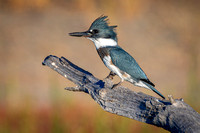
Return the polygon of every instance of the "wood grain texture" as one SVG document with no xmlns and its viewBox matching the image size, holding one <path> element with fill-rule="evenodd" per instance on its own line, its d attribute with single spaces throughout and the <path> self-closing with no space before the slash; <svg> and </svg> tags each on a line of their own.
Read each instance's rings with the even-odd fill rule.
<svg viewBox="0 0 200 133">
<path fill-rule="evenodd" d="M 119 86 L 114 89 L 110 89 L 114 83 L 109 79 L 104 79 L 103 81 L 95 77 L 90 73 L 75 65 L 64 57 L 59 58 L 55 56 L 51 55 L 47 56 L 43 62 L 43 64 L 51 68 L 69 80 L 73 82 L 78 86 L 74 87 L 68 87 L 64 89 L 71 91 L 81 91 L 86 93 L 90 95 L 104 110 L 117 115 L 123 116 L 142 122 L 154 125 L 165 129 L 171 132 L 200 132 L 200 115 L 181 99 L 180 100 L 169 97 L 169 100 L 164 100 L 150 96 L 140 92 L 138 93 L 123 86 Z"/>
</svg>

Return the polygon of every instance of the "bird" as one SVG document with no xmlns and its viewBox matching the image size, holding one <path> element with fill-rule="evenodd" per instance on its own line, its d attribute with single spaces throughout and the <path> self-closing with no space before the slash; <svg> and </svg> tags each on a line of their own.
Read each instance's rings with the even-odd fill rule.
<svg viewBox="0 0 200 133">
<path fill-rule="evenodd" d="M 75 32 L 69 33 L 70 36 L 79 37 L 85 37 L 93 42 L 99 55 L 101 59 L 105 65 L 110 71 L 109 76 L 108 74 L 107 78 L 111 78 L 116 75 L 120 77 L 120 82 L 116 84 L 114 84 L 112 88 L 114 88 L 119 85 L 124 81 L 127 81 L 131 83 L 136 86 L 137 86 L 151 90 L 157 94 L 164 99 L 166 98 L 159 92 L 159 91 L 154 88 L 155 86 L 148 78 L 147 76 L 141 68 L 133 57 L 118 45 L 118 42 L 116 30 L 117 25 L 111 26 L 109 26 L 108 20 L 108 16 L 100 16 L 93 22 L 88 30 L 83 32 Z"/>
</svg>

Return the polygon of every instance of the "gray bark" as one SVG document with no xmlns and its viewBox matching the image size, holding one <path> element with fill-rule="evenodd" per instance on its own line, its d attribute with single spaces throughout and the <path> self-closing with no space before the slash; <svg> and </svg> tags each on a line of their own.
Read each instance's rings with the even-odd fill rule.
<svg viewBox="0 0 200 133">
<path fill-rule="evenodd" d="M 90 73 L 75 65 L 68 60 L 63 57 L 59 58 L 50 54 L 43 62 L 43 64 L 51 68 L 56 71 L 63 76 L 73 82 L 78 86 L 74 87 L 68 87 L 64 89 L 71 91 L 81 91 L 86 93 L 90 95 L 104 110 L 117 115 L 123 116 L 142 122 L 154 125 L 165 129 L 171 132 L 200 132 L 200 115 L 181 99 L 174 99 L 171 97 L 169 97 L 169 100 L 165 100 L 153 97 L 140 92 L 135 92 L 125 87 L 121 86 L 117 86 L 116 88 L 112 89 L 111 88 L 113 84 L 110 79 L 104 79 L 103 81 L 95 77 Z"/>
</svg>

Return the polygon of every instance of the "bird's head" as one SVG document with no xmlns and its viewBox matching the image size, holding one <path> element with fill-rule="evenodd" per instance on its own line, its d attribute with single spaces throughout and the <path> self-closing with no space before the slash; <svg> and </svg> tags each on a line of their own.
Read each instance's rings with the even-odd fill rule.
<svg viewBox="0 0 200 133">
<path fill-rule="evenodd" d="M 102 16 L 98 18 L 93 22 L 88 30 L 83 32 L 75 32 L 69 33 L 70 36 L 81 37 L 85 37 L 93 41 L 95 40 L 102 39 L 111 39 L 117 41 L 117 35 L 115 31 L 115 28 L 118 26 L 110 26 L 108 25 L 108 21 L 107 16 Z"/>
</svg>

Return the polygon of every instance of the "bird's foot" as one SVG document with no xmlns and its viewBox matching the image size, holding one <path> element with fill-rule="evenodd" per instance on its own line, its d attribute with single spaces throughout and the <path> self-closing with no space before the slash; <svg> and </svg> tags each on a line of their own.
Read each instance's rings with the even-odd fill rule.
<svg viewBox="0 0 200 133">
<path fill-rule="evenodd" d="M 117 87 L 121 85 L 122 81 L 121 81 L 118 83 L 113 85 L 111 89 L 115 89 Z"/>
<path fill-rule="evenodd" d="M 116 74 L 115 73 L 111 71 L 107 77 L 105 78 L 108 79 L 112 80 L 113 78 Z"/>
<path fill-rule="evenodd" d="M 112 79 L 113 81 L 113 78 L 116 74 L 111 71 L 107 77 L 102 80 L 105 82 L 105 86 L 107 86 L 107 88 L 112 88 L 113 84 Z"/>
</svg>

